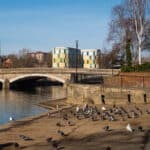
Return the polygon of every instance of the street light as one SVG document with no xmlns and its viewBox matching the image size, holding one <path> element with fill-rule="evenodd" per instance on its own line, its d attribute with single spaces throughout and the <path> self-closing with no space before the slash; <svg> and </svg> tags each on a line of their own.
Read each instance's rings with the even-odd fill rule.
<svg viewBox="0 0 150 150">
<path fill-rule="evenodd" d="M 78 80 L 77 73 L 78 61 L 78 42 L 80 41 L 77 40 L 75 41 L 76 45 L 76 65 L 75 78 L 75 82 L 79 81 Z"/>
<path fill-rule="evenodd" d="M 1 39 L 0 41 L 0 67 L 2 67 L 2 61 L 1 48 Z"/>
</svg>

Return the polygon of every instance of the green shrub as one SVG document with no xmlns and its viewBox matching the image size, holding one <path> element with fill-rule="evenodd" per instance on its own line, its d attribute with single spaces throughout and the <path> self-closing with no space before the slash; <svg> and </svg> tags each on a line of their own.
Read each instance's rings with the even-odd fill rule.
<svg viewBox="0 0 150 150">
<path fill-rule="evenodd" d="M 121 69 L 122 72 L 150 72 L 150 63 L 145 63 L 141 65 L 130 66 L 132 67 L 128 66 L 122 66 Z"/>
</svg>

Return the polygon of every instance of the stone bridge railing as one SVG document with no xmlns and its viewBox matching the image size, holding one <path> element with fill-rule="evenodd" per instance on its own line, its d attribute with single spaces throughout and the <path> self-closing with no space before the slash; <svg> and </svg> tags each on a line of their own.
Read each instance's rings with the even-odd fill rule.
<svg viewBox="0 0 150 150">
<path fill-rule="evenodd" d="M 14 68 L 4 69 L 0 69 L 0 74 L 5 74 L 20 73 L 45 73 L 45 72 L 48 73 L 63 73 L 61 74 L 66 73 L 64 74 L 68 73 L 70 74 L 71 73 L 76 73 L 76 69 L 74 68 L 63 68 L 65 69 L 57 68 L 42 68 L 39 67 L 35 68 Z M 77 71 L 77 73 L 84 74 L 96 74 L 109 75 L 113 74 L 114 75 L 118 74 L 121 71 L 118 69 L 88 69 L 78 68 Z"/>
<path fill-rule="evenodd" d="M 38 67 L 40 68 L 14 68 L 4 69 L 0 69 L 0 81 L 2 84 L 3 88 L 8 88 L 10 83 L 11 83 L 18 80 L 25 78 L 34 77 L 48 77 L 48 78 L 56 80 L 61 82 L 64 83 L 69 80 L 71 79 L 71 74 L 72 74 L 76 73 L 76 69 L 74 68 L 57 69 L 53 68 L 43 68 Z M 78 68 L 77 71 L 78 74 L 89 75 L 99 75 L 106 76 L 115 75 L 119 74 L 119 70 L 113 69 L 88 69 Z"/>
</svg>

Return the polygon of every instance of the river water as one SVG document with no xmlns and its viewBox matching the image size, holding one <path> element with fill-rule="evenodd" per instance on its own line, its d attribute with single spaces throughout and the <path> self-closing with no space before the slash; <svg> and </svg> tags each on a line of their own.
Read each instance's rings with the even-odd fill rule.
<svg viewBox="0 0 150 150">
<path fill-rule="evenodd" d="M 61 98 L 66 96 L 65 93 L 66 95 L 65 91 L 62 86 L 51 86 L 47 87 L 38 87 L 30 89 L 30 90 L 23 91 L 7 90 L 9 91 L 3 90 L 1 90 L 0 93 L 0 124 L 5 124 L 9 122 L 9 118 L 10 116 L 14 118 L 16 120 L 31 116 L 33 116 L 47 111 L 47 110 L 36 105 L 37 103 L 53 99 Z"/>
</svg>

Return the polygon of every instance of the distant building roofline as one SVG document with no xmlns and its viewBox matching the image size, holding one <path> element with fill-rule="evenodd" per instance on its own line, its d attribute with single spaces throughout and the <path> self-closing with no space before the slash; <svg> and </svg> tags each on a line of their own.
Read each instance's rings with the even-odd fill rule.
<svg viewBox="0 0 150 150">
<path fill-rule="evenodd" d="M 71 47 L 55 47 L 52 49 L 75 49 L 77 48 Z M 80 50 L 79 47 L 78 50 Z"/>
<path fill-rule="evenodd" d="M 88 51 L 95 50 L 101 50 L 97 48 L 92 48 L 94 49 L 81 49 L 81 51 L 87 51 L 90 50 Z"/>
</svg>

